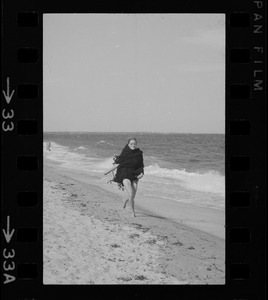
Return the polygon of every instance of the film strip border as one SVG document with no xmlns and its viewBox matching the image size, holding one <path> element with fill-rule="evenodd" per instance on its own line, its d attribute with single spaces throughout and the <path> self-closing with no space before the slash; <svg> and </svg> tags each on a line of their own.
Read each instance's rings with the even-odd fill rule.
<svg viewBox="0 0 268 300">
<path fill-rule="evenodd" d="M 2 118 L 1 123 L 3 144 L 2 149 L 2 218 L 2 269 L 3 299 L 35 299 L 31 291 L 36 295 L 37 289 L 36 280 L 42 282 L 42 266 L 40 258 L 42 254 L 42 188 L 42 147 L 40 143 L 43 135 L 42 116 L 42 53 L 42 30 L 39 14 L 31 12 L 15 11 L 10 15 L 3 14 L 3 27 L 7 29 L 3 32 L 2 87 Z"/>
<path fill-rule="evenodd" d="M 265 271 L 261 267 L 261 261 L 264 257 L 265 242 L 261 240 L 260 234 L 264 237 L 265 225 L 264 219 L 265 201 L 264 181 L 265 173 L 263 165 L 265 161 L 264 142 L 261 146 L 261 141 L 265 141 L 265 115 L 261 112 L 265 110 L 264 65 L 264 39 L 259 38 L 264 32 L 264 16 L 261 12 L 264 7 L 263 1 L 253 1 L 251 14 L 245 11 L 231 13 L 229 21 L 230 27 L 228 42 L 227 62 L 227 102 L 226 113 L 227 129 L 226 166 L 228 182 L 226 208 L 227 240 L 227 257 L 226 274 L 230 276 L 230 282 L 233 299 L 262 299 L 261 294 L 258 290 L 265 277 Z"/>
<path fill-rule="evenodd" d="M 221 293 L 216 288 L 214 294 L 207 294 L 207 299 L 212 299 L 216 294 L 218 299 L 239 299 L 243 300 L 260 299 L 258 296 L 264 284 L 265 272 L 263 265 L 265 246 L 265 212 L 265 192 L 264 188 L 265 170 L 264 128 L 265 120 L 265 41 L 265 1 L 251 1 L 250 9 L 234 9 L 226 14 L 226 36 L 227 40 L 226 63 L 226 187 L 226 286 L 220 287 Z M 22 10 L 15 12 L 13 18 L 4 15 L 4 26 L 8 27 L 11 35 L 3 35 L 3 46 L 11 45 L 4 49 L 3 62 L 2 119 L 2 166 L 3 201 L 2 226 L 2 273 L 3 293 L 4 299 L 44 299 L 51 298 L 42 284 L 42 177 L 43 173 L 42 158 L 43 147 L 42 142 L 43 133 L 42 112 L 42 12 Z M 8 73 L 11 64 L 16 73 Z"/>
</svg>

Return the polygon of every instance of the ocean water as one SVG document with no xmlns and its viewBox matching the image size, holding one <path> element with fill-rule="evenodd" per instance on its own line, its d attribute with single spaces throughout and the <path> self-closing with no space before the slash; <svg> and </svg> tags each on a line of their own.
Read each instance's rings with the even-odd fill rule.
<svg viewBox="0 0 268 300">
<path fill-rule="evenodd" d="M 122 149 L 125 145 L 128 137 L 133 136 L 137 138 L 138 142 L 138 147 L 143 151 L 145 168 L 145 175 L 139 185 L 139 189 L 138 193 L 146 196 L 157 197 L 165 201 L 167 199 L 224 210 L 225 204 L 225 136 L 218 134 L 191 134 L 157 133 L 71 133 L 66 132 L 64 133 L 44 133 L 44 154 L 46 158 L 60 163 L 62 167 L 94 175 L 100 178 L 104 177 L 103 173 L 112 167 L 112 158 L 114 154 L 120 154 Z M 49 140 L 51 143 L 51 151 L 46 151 L 46 147 Z M 107 181 L 111 178 L 111 174 L 106 176 Z"/>
</svg>

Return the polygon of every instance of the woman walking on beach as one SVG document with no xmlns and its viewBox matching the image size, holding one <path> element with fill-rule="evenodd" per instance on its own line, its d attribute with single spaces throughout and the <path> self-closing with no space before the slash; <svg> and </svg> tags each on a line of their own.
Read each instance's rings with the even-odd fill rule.
<svg viewBox="0 0 268 300">
<path fill-rule="evenodd" d="M 136 194 L 138 186 L 138 180 L 142 178 L 144 174 L 143 153 L 137 146 L 137 142 L 136 138 L 131 137 L 119 156 L 115 156 L 114 159 L 116 164 L 120 164 L 118 165 L 116 174 L 113 180 L 118 183 L 122 185 L 126 191 L 127 195 L 127 199 L 123 201 L 123 208 L 125 208 L 128 201 L 130 201 L 131 208 L 133 213 L 133 218 L 135 215 L 134 201 Z"/>
</svg>

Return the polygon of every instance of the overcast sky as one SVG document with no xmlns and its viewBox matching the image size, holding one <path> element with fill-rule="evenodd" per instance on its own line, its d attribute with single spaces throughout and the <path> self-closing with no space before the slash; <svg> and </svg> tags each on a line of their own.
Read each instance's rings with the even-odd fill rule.
<svg viewBox="0 0 268 300">
<path fill-rule="evenodd" d="M 224 133 L 225 123 L 225 14 L 44 14 L 43 70 L 44 74 L 44 131 L 53 131 L 146 132 L 213 133 Z"/>
</svg>

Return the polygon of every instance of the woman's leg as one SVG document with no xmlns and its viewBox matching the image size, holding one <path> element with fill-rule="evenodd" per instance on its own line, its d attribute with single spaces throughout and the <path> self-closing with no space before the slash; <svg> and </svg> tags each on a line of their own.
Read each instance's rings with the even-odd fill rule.
<svg viewBox="0 0 268 300">
<path fill-rule="evenodd" d="M 127 196 L 126 200 L 124 197 L 123 202 L 123 208 L 125 209 L 127 203 L 131 197 L 131 187 L 128 185 L 131 185 L 131 183 L 128 179 L 124 179 L 126 180 L 123 180 L 124 189 L 126 192 Z"/>
<path fill-rule="evenodd" d="M 135 216 L 135 210 L 134 208 L 135 204 L 134 200 L 136 195 L 138 185 L 138 181 L 133 181 L 131 184 L 132 190 L 133 192 L 131 200 L 131 206 L 133 211 L 133 215 L 135 218 L 136 214 Z"/>
<path fill-rule="evenodd" d="M 126 199 L 124 199 L 123 202 L 123 209 L 127 208 L 126 207 L 126 205 L 129 200 L 128 198 Z"/>
<path fill-rule="evenodd" d="M 134 201 L 136 194 L 138 186 L 138 181 L 134 181 L 130 184 L 132 184 L 133 196 L 133 201 Z"/>
<path fill-rule="evenodd" d="M 133 193 L 131 205 L 132 206 L 133 214 L 134 218 L 136 216 L 135 214 L 134 203 L 135 205 L 134 201 L 136 194 L 138 186 L 138 181 L 133 181 L 131 184 Z"/>
<path fill-rule="evenodd" d="M 126 185 L 127 187 L 128 183 L 127 181 L 123 182 L 125 181 L 122 182 L 123 190 L 125 190 L 127 195 L 126 198 L 123 198 L 123 209 L 127 208 L 126 207 L 126 205 L 130 198 L 129 187 L 127 190 Z"/>
<path fill-rule="evenodd" d="M 128 200 L 129 198 L 131 206 L 133 213 L 133 217 L 135 217 L 134 201 L 135 193 L 137 192 L 134 192 L 131 182 L 129 179 L 124 179 L 123 182 L 125 189 L 128 195 Z M 125 203 L 126 204 L 127 200 Z"/>
</svg>

